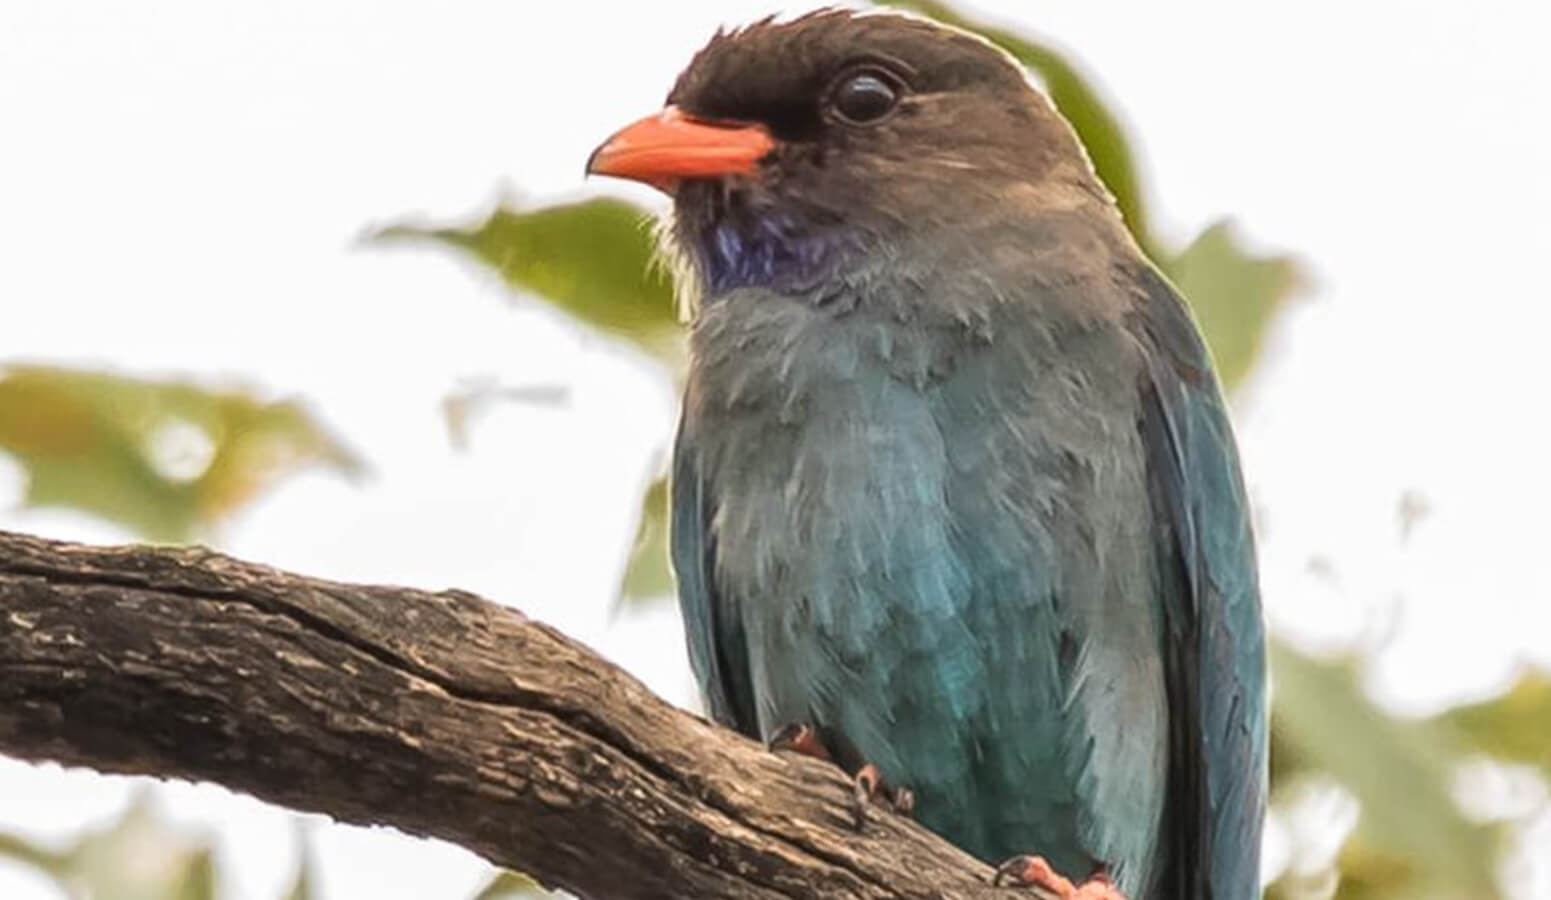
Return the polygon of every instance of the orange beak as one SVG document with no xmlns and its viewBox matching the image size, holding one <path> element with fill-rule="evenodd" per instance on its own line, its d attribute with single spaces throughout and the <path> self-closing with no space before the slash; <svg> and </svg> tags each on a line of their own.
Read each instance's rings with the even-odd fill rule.
<svg viewBox="0 0 1551 900">
<path fill-rule="evenodd" d="M 763 126 L 740 123 L 720 123 L 688 118 L 676 106 L 667 106 L 660 112 L 631 124 L 617 132 L 594 151 L 587 162 L 586 173 L 616 176 L 647 183 L 671 194 L 681 179 L 754 174 L 758 161 L 775 149 L 775 141 Z"/>
</svg>

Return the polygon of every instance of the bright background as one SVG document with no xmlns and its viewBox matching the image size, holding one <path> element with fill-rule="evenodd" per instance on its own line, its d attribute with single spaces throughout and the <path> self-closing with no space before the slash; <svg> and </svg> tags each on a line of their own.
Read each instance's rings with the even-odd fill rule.
<svg viewBox="0 0 1551 900">
<path fill-rule="evenodd" d="M 0 14 L 0 361 L 69 364 L 143 376 L 208 375 L 274 397 L 299 396 L 371 469 L 361 484 L 315 473 L 292 479 L 226 524 L 213 538 L 230 553 L 325 577 L 469 589 L 518 607 L 592 643 L 674 701 L 695 702 L 671 603 L 611 612 L 641 486 L 660 468 L 676 402 L 671 381 L 637 354 L 534 303 L 512 306 L 494 277 L 443 252 L 361 245 L 365 228 L 408 219 L 465 220 L 502 196 L 526 203 L 612 191 L 661 208 L 648 192 L 582 182 L 587 152 L 617 126 L 656 107 L 680 67 L 718 24 L 748 21 L 773 9 L 764 3 L 269 2 L 5 0 Z M 1527 660 L 1551 666 L 1551 576 L 1546 566 L 1548 329 L 1551 210 L 1550 7 L 1540 2 L 1416 3 L 1006 3 L 973 8 L 1066 46 L 1100 81 L 1136 139 L 1163 234 L 1182 242 L 1210 220 L 1232 215 L 1252 246 L 1297 254 L 1310 286 L 1278 321 L 1262 363 L 1236 404 L 1248 478 L 1259 509 L 1268 615 L 1303 648 L 1378 647 L 1367 681 L 1385 705 L 1418 715 L 1504 688 Z M 465 897 L 487 877 L 484 864 L 455 847 L 306 819 L 323 898 Z M 225 897 L 277 898 L 293 876 L 301 846 L 292 816 L 212 787 L 160 786 L 155 805 L 192 834 L 216 835 Z M 0 831 L 56 844 L 123 813 L 131 782 L 0 760 Z M 0 528 L 84 541 L 127 541 L 131 535 L 74 512 L 18 509 L 24 472 L 0 456 Z M 467 451 L 451 446 L 440 404 L 458 386 L 490 381 L 554 393 L 558 402 L 496 404 L 474 421 Z M 1551 820 L 1543 814 L 1504 866 L 1512 897 L 1551 898 Z M 65 896 L 24 868 L 0 859 L 0 897 L 16 900 Z M 1396 509 L 1419 502 L 1427 511 L 1402 542 Z M 1545 789 L 1518 779 L 1509 794 Z"/>
</svg>

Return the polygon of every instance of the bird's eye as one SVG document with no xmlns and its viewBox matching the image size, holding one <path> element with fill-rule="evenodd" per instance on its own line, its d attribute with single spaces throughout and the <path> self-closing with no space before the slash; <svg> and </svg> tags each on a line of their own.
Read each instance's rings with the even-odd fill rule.
<svg viewBox="0 0 1551 900">
<path fill-rule="evenodd" d="M 854 124 L 870 124 L 881 119 L 894 109 L 900 98 L 901 90 L 897 81 L 890 76 L 874 69 L 865 69 L 845 76 L 836 84 L 830 95 L 829 103 L 834 112 L 844 121 Z"/>
</svg>

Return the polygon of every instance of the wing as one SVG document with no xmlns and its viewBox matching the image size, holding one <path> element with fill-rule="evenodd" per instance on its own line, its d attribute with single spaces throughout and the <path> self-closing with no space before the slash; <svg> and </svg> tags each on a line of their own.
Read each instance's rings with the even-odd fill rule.
<svg viewBox="0 0 1551 900">
<path fill-rule="evenodd" d="M 712 507 L 700 474 L 694 445 L 682 421 L 675 446 L 671 486 L 670 545 L 691 665 L 714 720 L 759 740 L 757 713 L 749 676 L 747 651 L 742 626 L 715 594 L 714 544 L 709 525 Z"/>
<path fill-rule="evenodd" d="M 1137 276 L 1145 295 L 1131 324 L 1149 359 L 1143 378 L 1142 432 L 1164 560 L 1165 664 L 1171 715 L 1168 830 L 1165 839 L 1171 843 L 1164 896 L 1205 900 L 1247 900 L 1259 896 L 1259 851 L 1267 788 L 1267 745 L 1265 641 L 1249 512 L 1232 431 L 1207 350 L 1181 298 L 1161 275 L 1149 268 Z"/>
</svg>

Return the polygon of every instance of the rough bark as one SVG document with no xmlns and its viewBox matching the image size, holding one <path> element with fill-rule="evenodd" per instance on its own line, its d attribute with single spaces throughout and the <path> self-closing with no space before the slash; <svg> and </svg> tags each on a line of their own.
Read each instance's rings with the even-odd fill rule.
<svg viewBox="0 0 1551 900">
<path fill-rule="evenodd" d="M 591 898 L 922 898 L 1009 895 L 986 887 L 989 869 L 907 820 L 878 809 L 860 834 L 852 827 L 849 782 L 834 769 L 812 760 L 778 754 L 669 705 L 585 647 L 539 622 L 467 593 L 334 583 L 247 563 L 203 549 L 83 546 L 0 532 L 0 754 L 114 772 L 213 781 L 289 807 L 445 839 L 557 887 Z"/>
</svg>

